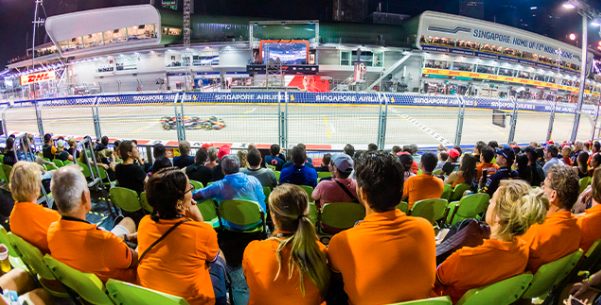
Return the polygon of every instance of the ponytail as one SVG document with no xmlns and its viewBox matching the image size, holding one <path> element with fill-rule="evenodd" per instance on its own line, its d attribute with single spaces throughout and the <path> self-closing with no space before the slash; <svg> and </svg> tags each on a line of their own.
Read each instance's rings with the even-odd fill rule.
<svg viewBox="0 0 601 305">
<path fill-rule="evenodd" d="M 526 233 L 531 225 L 544 222 L 549 205 L 549 200 L 541 188 L 532 189 L 529 184 L 521 180 L 507 180 L 501 182 L 501 186 L 497 189 L 498 194 L 495 211 L 500 220 L 499 223 L 501 226 L 500 234 L 507 234 L 513 237 L 520 236 Z"/>
</svg>

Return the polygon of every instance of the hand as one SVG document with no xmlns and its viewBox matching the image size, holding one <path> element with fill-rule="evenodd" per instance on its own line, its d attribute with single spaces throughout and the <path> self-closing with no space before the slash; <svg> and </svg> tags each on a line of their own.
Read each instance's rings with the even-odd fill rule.
<svg viewBox="0 0 601 305">
<path fill-rule="evenodd" d="M 584 280 L 583 282 L 574 284 L 569 293 L 575 297 L 578 297 L 588 290 L 588 289 L 590 286 L 588 280 Z"/>
<path fill-rule="evenodd" d="M 137 232 L 131 234 L 127 234 L 127 238 L 129 242 L 131 242 L 136 243 L 137 241 Z"/>
<path fill-rule="evenodd" d="M 199 222 L 203 222 L 204 220 L 197 205 L 196 201 L 192 200 L 191 203 L 190 207 L 189 207 L 184 211 L 184 215 L 194 220 Z"/>
</svg>

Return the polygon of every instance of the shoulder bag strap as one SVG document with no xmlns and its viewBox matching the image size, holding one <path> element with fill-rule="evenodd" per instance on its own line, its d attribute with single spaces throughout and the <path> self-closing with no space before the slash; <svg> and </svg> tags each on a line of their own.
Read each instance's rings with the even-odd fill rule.
<svg viewBox="0 0 601 305">
<path fill-rule="evenodd" d="M 143 252 L 139 259 L 139 262 L 143 261 L 142 260 L 149 251 L 165 238 L 180 225 L 186 222 L 191 220 L 187 218 L 181 220 L 177 223 L 175 224 L 166 232 L 158 239 Z"/>
<path fill-rule="evenodd" d="M 345 192 L 351 199 L 352 202 L 356 203 L 358 202 L 356 197 L 350 192 L 346 186 L 337 180 L 334 180 Z"/>
</svg>

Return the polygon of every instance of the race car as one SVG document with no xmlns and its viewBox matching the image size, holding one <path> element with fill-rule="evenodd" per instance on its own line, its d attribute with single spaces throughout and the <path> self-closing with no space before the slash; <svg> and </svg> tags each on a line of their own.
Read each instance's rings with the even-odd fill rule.
<svg viewBox="0 0 601 305">
<path fill-rule="evenodd" d="M 184 117 L 184 122 L 183 122 L 185 130 L 195 130 L 199 129 L 210 130 L 218 130 L 222 129 L 226 126 L 225 122 L 221 119 L 216 118 L 215 116 L 211 116 L 208 120 L 204 120 L 197 117 Z M 166 130 L 176 129 L 176 117 L 163 116 L 160 121 L 163 129 Z"/>
</svg>

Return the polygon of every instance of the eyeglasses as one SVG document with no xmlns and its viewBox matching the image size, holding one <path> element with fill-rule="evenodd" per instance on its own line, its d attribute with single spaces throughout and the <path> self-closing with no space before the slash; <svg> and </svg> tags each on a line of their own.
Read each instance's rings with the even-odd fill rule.
<svg viewBox="0 0 601 305">
<path fill-rule="evenodd" d="M 189 185 L 190 189 L 189 189 L 184 193 L 187 194 L 189 192 L 193 191 L 195 188 L 193 184 L 189 182 Z"/>
</svg>

